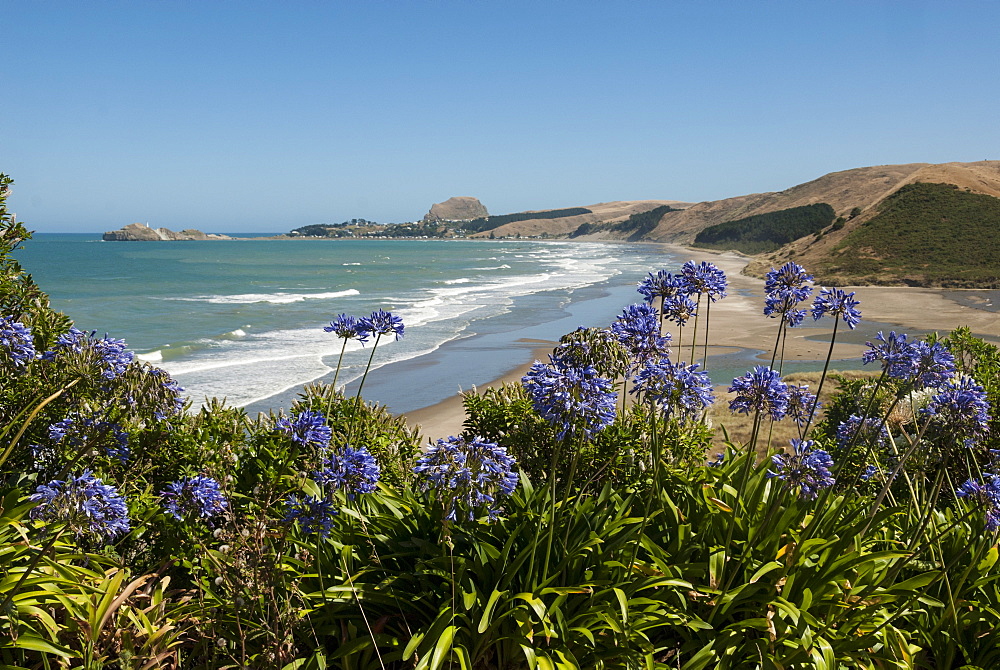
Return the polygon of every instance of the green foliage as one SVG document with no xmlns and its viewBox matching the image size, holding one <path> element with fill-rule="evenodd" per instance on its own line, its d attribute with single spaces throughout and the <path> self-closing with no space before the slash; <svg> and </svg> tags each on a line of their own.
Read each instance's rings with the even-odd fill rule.
<svg viewBox="0 0 1000 670">
<path fill-rule="evenodd" d="M 915 183 L 904 186 L 881 203 L 878 214 L 848 234 L 821 265 L 815 267 L 817 279 L 836 278 L 853 281 L 870 277 L 883 282 L 889 281 L 914 285 L 931 285 L 951 287 L 1000 287 L 1000 199 L 964 191 L 955 186 L 946 184 Z"/>
<path fill-rule="evenodd" d="M 639 240 L 643 238 L 657 227 L 664 214 L 673 211 L 680 211 L 667 205 L 662 205 L 647 211 L 630 215 L 625 221 L 610 226 L 611 231 L 629 233 L 628 240 L 633 241 Z"/>
<path fill-rule="evenodd" d="M 322 412 L 333 432 L 333 443 L 367 448 L 381 464 L 382 480 L 393 486 L 400 486 L 410 479 L 412 463 L 420 448 L 420 437 L 416 430 L 410 428 L 402 418 L 392 415 L 385 406 L 367 403 L 358 398 L 345 396 L 330 385 L 310 384 L 305 387 L 291 407 L 292 414 L 311 409 Z"/>
<path fill-rule="evenodd" d="M 832 207 L 825 203 L 817 203 L 748 217 L 710 226 L 697 234 L 694 241 L 695 246 L 719 249 L 734 249 L 750 255 L 774 250 L 797 239 L 820 231 L 834 221 L 835 213 Z"/>
</svg>

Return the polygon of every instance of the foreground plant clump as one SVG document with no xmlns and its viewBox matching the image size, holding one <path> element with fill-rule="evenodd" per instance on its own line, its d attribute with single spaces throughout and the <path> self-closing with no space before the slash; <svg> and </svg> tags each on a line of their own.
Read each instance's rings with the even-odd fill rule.
<svg viewBox="0 0 1000 670">
<path fill-rule="evenodd" d="M 0 176 L 0 661 L 6 667 L 155 668 L 683 668 L 1000 668 L 997 529 L 1000 525 L 1000 445 L 995 407 L 1000 394 L 1000 351 L 961 328 L 941 339 L 880 333 L 863 357 L 873 375 L 850 382 L 824 372 L 814 391 L 781 379 L 783 339 L 808 316 L 834 319 L 831 352 L 840 322 L 852 330 L 862 317 L 852 293 L 815 286 L 805 269 L 791 263 L 768 274 L 762 315 L 776 320 L 773 358 L 732 381 L 729 408 L 753 423 L 748 440 L 712 454 L 706 411 L 716 400 L 706 369 L 711 305 L 726 296 L 726 277 L 708 262 L 652 273 L 638 286 L 643 302 L 626 307 L 608 328 L 573 331 L 519 383 L 465 395 L 465 432 L 422 447 L 419 434 L 360 395 L 346 396 L 334 386 L 309 386 L 286 414 L 253 417 L 216 401 L 193 410 L 167 373 L 135 360 L 123 341 L 74 328 L 9 256 L 29 235 L 4 208 L 9 180 Z M 373 362 L 382 336 L 404 337 L 402 319 L 380 309 L 365 318 L 340 314 L 316 336 L 366 342 Z M 787 422 L 799 436 L 788 445 L 769 444 L 772 423 Z M 820 406 L 822 386 L 836 383 L 833 400 Z"/>
</svg>

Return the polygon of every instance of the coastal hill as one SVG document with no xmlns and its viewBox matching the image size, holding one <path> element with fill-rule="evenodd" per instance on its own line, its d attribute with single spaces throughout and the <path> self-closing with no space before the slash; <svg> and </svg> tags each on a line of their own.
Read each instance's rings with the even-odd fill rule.
<svg viewBox="0 0 1000 670">
<path fill-rule="evenodd" d="M 488 217 L 483 221 L 488 225 L 469 237 L 525 237 L 529 238 L 548 237 L 577 237 L 599 232 L 613 239 L 634 239 L 635 230 L 615 229 L 622 224 L 627 224 L 631 217 L 659 209 L 663 211 L 689 207 L 690 203 L 673 200 L 643 200 L 639 201 L 615 201 L 565 209 L 543 210 L 534 210 L 498 217 Z M 497 226 L 491 225 L 507 217 L 512 221 Z"/>
<path fill-rule="evenodd" d="M 132 223 L 118 230 L 105 232 L 101 238 L 106 241 L 180 241 L 230 239 L 227 235 L 207 234 L 201 231 L 193 229 L 187 229 L 177 232 L 164 228 L 152 228 L 142 223 Z"/>
<path fill-rule="evenodd" d="M 790 259 L 809 268 L 821 283 L 846 285 L 873 284 L 963 287 L 1000 287 L 1000 160 L 965 163 L 881 165 L 835 172 L 782 191 L 746 195 L 664 209 L 653 226 L 647 222 L 641 235 L 619 225 L 600 223 L 588 227 L 579 238 L 597 240 L 634 239 L 736 250 L 757 255 L 744 272 L 758 276 Z M 559 219 L 560 227 L 548 229 L 551 234 L 565 233 L 565 220 Z"/>
</svg>

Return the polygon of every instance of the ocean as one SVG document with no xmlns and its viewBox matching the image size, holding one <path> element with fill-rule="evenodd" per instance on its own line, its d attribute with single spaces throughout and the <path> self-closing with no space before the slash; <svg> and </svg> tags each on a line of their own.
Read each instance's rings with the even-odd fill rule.
<svg viewBox="0 0 1000 670">
<path fill-rule="evenodd" d="M 652 269 L 680 266 L 686 259 L 667 254 L 658 246 L 557 241 L 379 240 L 245 240 L 194 242 L 104 242 L 95 234 L 38 234 L 14 255 L 51 299 L 53 307 L 69 315 L 79 328 L 123 338 L 140 357 L 171 372 L 196 403 L 216 396 L 254 412 L 288 407 L 304 383 L 332 380 L 343 341 L 321 329 L 340 313 L 365 316 L 380 308 L 402 317 L 406 331 L 401 341 L 381 339 L 363 395 L 401 413 L 431 405 L 475 385 L 482 385 L 529 361 L 537 340 L 554 340 L 579 326 L 607 326 L 624 306 L 640 299 L 634 285 Z M 372 351 L 352 341 L 346 351 L 338 383 L 356 384 Z"/>
</svg>

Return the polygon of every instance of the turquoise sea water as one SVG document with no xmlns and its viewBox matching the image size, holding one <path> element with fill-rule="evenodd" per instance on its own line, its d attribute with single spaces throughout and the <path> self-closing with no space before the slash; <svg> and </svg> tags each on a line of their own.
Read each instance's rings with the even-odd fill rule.
<svg viewBox="0 0 1000 670">
<path fill-rule="evenodd" d="M 639 300 L 633 286 L 652 268 L 680 266 L 684 259 L 671 257 L 655 246 L 560 242 L 401 240 L 292 241 L 252 240 L 197 242 L 102 242 L 98 235 L 38 234 L 15 255 L 52 299 L 54 307 L 68 314 L 78 326 L 125 338 L 135 353 L 173 373 L 195 401 L 214 395 L 257 411 L 287 406 L 304 383 L 332 379 L 342 342 L 321 329 L 339 313 L 366 315 L 381 307 L 403 317 L 407 332 L 400 342 L 381 341 L 363 394 L 399 413 L 430 405 L 473 385 L 486 383 L 530 359 L 528 338 L 553 340 L 578 326 L 607 325 L 624 305 Z M 340 383 L 357 380 L 371 352 L 352 342 L 347 348 Z"/>
</svg>

